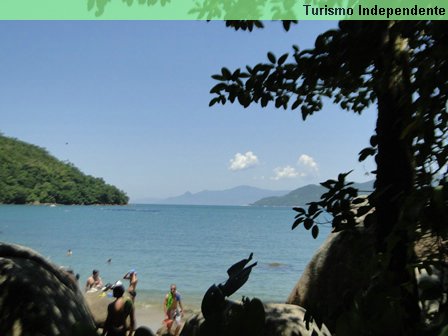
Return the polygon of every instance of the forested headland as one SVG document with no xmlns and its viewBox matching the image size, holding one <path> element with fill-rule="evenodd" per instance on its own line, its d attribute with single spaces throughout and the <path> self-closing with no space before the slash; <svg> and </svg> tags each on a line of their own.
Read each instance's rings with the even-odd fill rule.
<svg viewBox="0 0 448 336">
<path fill-rule="evenodd" d="M 7 204 L 34 204 L 45 203 L 68 204 L 127 204 L 129 199 L 125 193 L 114 186 L 106 183 L 102 178 L 97 178 L 83 173 L 71 163 L 61 161 L 52 156 L 43 148 L 0 134 L 0 203 Z"/>
</svg>

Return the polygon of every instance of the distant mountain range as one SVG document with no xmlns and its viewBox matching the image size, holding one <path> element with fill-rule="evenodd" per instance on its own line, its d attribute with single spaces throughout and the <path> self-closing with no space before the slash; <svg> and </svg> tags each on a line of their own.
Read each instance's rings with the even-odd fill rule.
<svg viewBox="0 0 448 336">
<path fill-rule="evenodd" d="M 314 201 L 318 201 L 320 197 L 327 189 L 319 185 L 310 184 L 300 188 L 294 190 L 285 195 L 281 196 L 277 196 L 267 197 L 259 200 L 250 205 L 257 206 L 301 206 L 305 205 L 310 202 Z M 359 190 L 359 194 L 368 194 L 373 190 L 373 186 L 374 180 L 362 183 L 354 183 L 353 187 L 357 188 Z"/>
<path fill-rule="evenodd" d="M 253 203 L 262 198 L 270 196 L 281 196 L 286 194 L 290 191 L 281 191 L 269 190 L 248 186 L 239 186 L 234 188 L 220 191 L 212 191 L 206 190 L 196 193 L 187 192 L 182 195 L 161 200 L 156 201 L 153 203 L 162 204 L 195 205 L 237 205 L 241 206 Z"/>
<path fill-rule="evenodd" d="M 321 196 L 327 189 L 319 185 L 310 184 L 291 191 L 279 191 L 263 189 L 249 186 L 239 186 L 231 189 L 211 191 L 206 190 L 196 193 L 187 192 L 179 196 L 162 199 L 145 199 L 137 200 L 136 203 L 170 204 L 183 205 L 225 205 L 244 206 L 248 205 L 257 206 L 300 206 L 310 202 L 319 200 Z M 373 180 L 362 183 L 355 183 L 354 186 L 360 190 L 360 194 L 370 193 L 373 189 Z"/>
</svg>

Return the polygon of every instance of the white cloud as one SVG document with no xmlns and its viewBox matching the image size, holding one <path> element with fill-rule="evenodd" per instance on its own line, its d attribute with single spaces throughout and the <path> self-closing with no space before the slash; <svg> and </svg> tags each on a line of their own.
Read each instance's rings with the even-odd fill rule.
<svg viewBox="0 0 448 336">
<path fill-rule="evenodd" d="M 304 154 L 303 154 L 299 157 L 298 161 L 298 165 L 306 168 L 308 171 L 317 173 L 319 169 L 317 164 L 315 160 L 311 156 Z"/>
<path fill-rule="evenodd" d="M 274 169 L 274 174 L 276 174 L 272 177 L 270 178 L 273 180 L 278 180 L 286 178 L 294 178 L 300 176 L 302 176 L 302 174 L 296 171 L 296 169 L 288 165 L 289 166 L 282 167 L 278 167 Z"/>
<path fill-rule="evenodd" d="M 259 163 L 258 159 L 256 155 L 254 155 L 252 151 L 249 151 L 244 154 L 239 153 L 235 154 L 234 158 L 230 160 L 230 163 L 229 170 L 235 171 L 244 170 L 254 166 L 258 164 Z"/>
<path fill-rule="evenodd" d="M 316 174 L 318 173 L 319 168 L 315 160 L 310 156 L 305 154 L 301 154 L 297 162 L 298 169 L 289 165 L 282 167 L 278 167 L 274 169 L 274 176 L 270 178 L 277 181 L 281 179 L 294 178 L 301 177 L 301 178 Z"/>
</svg>

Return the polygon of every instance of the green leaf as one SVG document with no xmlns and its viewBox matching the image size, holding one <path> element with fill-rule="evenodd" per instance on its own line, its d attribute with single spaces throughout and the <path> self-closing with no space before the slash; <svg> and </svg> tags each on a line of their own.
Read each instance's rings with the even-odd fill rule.
<svg viewBox="0 0 448 336">
<path fill-rule="evenodd" d="M 214 98 L 210 101 L 209 106 L 210 107 L 217 103 L 220 99 L 220 97 L 216 97 Z"/>
<path fill-rule="evenodd" d="M 358 197 L 354 199 L 353 198 L 352 203 L 356 205 L 359 204 L 363 203 L 367 200 L 366 199 L 365 197 Z"/>
<path fill-rule="evenodd" d="M 223 105 L 226 103 L 226 99 L 225 96 L 221 95 L 223 96 L 220 96 L 222 106 Z"/>
<path fill-rule="evenodd" d="M 360 162 L 364 161 L 367 157 L 372 156 L 374 156 L 376 153 L 376 149 L 372 147 L 368 147 L 361 150 L 358 155 L 359 155 L 358 161 Z"/>
<path fill-rule="evenodd" d="M 215 74 L 216 75 L 212 75 L 211 78 L 214 78 L 212 79 L 223 81 L 224 79 L 225 78 L 221 75 Z"/>
<path fill-rule="evenodd" d="M 264 28 L 264 26 L 262 22 L 258 20 L 255 20 L 254 23 L 255 27 L 259 28 L 261 28 L 259 29 Z"/>
<path fill-rule="evenodd" d="M 235 80 L 239 78 L 241 71 L 242 70 L 238 69 L 237 70 L 236 69 L 232 75 L 232 80 Z"/>
<path fill-rule="evenodd" d="M 284 20 L 282 21 L 283 29 L 284 27 L 285 31 L 289 31 L 290 28 L 292 23 L 296 23 L 299 21 L 295 20 Z"/>
<path fill-rule="evenodd" d="M 304 208 L 300 207 L 294 207 L 293 210 L 300 213 L 301 214 L 305 214 L 306 212 L 306 210 Z"/>
<path fill-rule="evenodd" d="M 308 213 L 309 215 L 313 215 L 317 212 L 318 208 L 318 206 L 316 202 L 311 202 L 309 207 L 308 209 Z"/>
<path fill-rule="evenodd" d="M 341 182 L 345 182 L 345 178 L 354 170 L 350 170 L 349 172 L 344 173 L 340 173 L 338 176 L 338 182 L 343 183 Z M 354 183 L 347 183 L 347 185 L 352 184 Z"/>
<path fill-rule="evenodd" d="M 304 221 L 304 226 L 306 230 L 308 230 L 313 226 L 314 222 L 312 219 L 308 218 L 307 217 Z"/>
<path fill-rule="evenodd" d="M 219 83 L 215 85 L 210 91 L 210 93 L 219 93 L 221 91 L 226 89 L 227 88 L 227 84 L 223 83 Z"/>
<path fill-rule="evenodd" d="M 303 220 L 304 219 L 300 218 L 296 220 L 295 220 L 292 226 L 292 230 L 294 230 L 297 226 L 303 222 Z"/>
<path fill-rule="evenodd" d="M 319 227 L 316 225 L 315 224 L 311 230 L 311 235 L 312 235 L 315 240 L 319 234 Z"/>
<path fill-rule="evenodd" d="M 223 76 L 225 80 L 230 80 L 232 75 L 230 71 L 225 67 L 224 66 L 221 70 Z"/>
<path fill-rule="evenodd" d="M 275 55 L 271 52 L 268 52 L 267 56 L 270 62 L 274 64 L 276 63 L 276 59 Z"/>
<path fill-rule="evenodd" d="M 327 189 L 331 189 L 336 183 L 336 182 L 337 181 L 329 179 L 331 180 L 328 180 L 324 182 L 323 182 L 319 184 Z"/>
<path fill-rule="evenodd" d="M 282 65 L 286 60 L 288 56 L 288 53 L 287 53 L 283 55 L 278 59 L 277 63 L 278 65 Z"/>
<path fill-rule="evenodd" d="M 281 97 L 277 97 L 275 101 L 275 107 L 278 108 L 281 106 L 282 106 L 282 97 L 280 96 Z"/>
<path fill-rule="evenodd" d="M 368 205 L 369 206 L 364 206 L 360 207 L 357 211 L 357 216 L 361 217 L 362 216 L 363 216 L 369 212 L 371 209 L 372 211 L 372 206 Z"/>
<path fill-rule="evenodd" d="M 249 106 L 251 102 L 250 97 L 243 92 L 242 92 L 238 94 L 237 98 L 240 104 L 245 108 Z"/>
<path fill-rule="evenodd" d="M 266 97 L 264 95 L 261 99 L 261 105 L 262 107 L 266 107 L 269 101 L 270 100 Z"/>
<path fill-rule="evenodd" d="M 297 98 L 295 102 L 293 104 L 291 108 L 293 110 L 297 108 L 302 102 L 303 101 L 299 98 Z"/>
</svg>

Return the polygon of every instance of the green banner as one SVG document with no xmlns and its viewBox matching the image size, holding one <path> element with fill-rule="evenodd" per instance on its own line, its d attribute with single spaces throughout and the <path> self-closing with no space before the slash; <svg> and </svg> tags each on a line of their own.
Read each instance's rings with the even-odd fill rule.
<svg viewBox="0 0 448 336">
<path fill-rule="evenodd" d="M 411 1 L 397 0 L 254 0 L 0 0 L 0 20 L 7 20 L 339 20 L 343 19 L 352 20 L 448 20 L 448 0 L 415 0 Z"/>
</svg>

